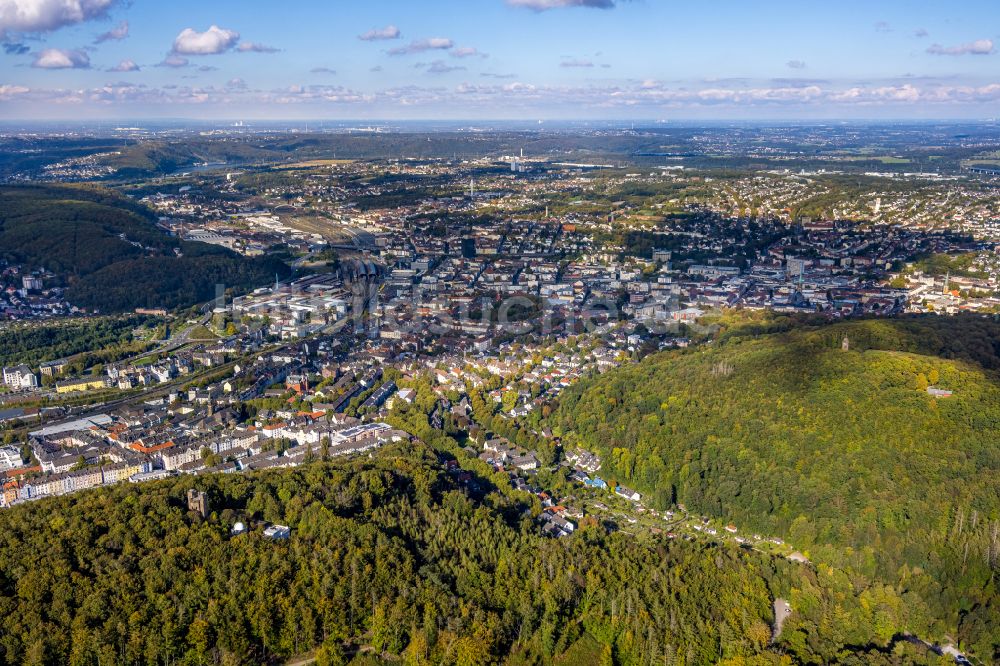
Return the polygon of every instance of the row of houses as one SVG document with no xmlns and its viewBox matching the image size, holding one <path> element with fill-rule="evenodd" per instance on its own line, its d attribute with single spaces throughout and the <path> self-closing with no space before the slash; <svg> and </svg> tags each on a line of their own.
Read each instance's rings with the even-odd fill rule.
<svg viewBox="0 0 1000 666">
<path fill-rule="evenodd" d="M 0 499 L 0 507 L 5 507 L 17 502 L 34 500 L 44 497 L 61 495 L 80 490 L 123 482 L 137 475 L 152 472 L 152 462 L 144 461 L 87 467 L 83 469 L 20 481 L 7 482 Z"/>
</svg>

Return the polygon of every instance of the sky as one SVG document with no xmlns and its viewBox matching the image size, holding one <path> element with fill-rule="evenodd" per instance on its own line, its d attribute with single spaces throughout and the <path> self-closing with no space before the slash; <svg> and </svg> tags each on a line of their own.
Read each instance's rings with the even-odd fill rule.
<svg viewBox="0 0 1000 666">
<path fill-rule="evenodd" d="M 654 120 L 740 119 L 991 119 L 1000 117 L 1000 6 L 996 0 L 823 2 L 777 0 L 690 2 L 675 0 L 366 0 L 0 0 L 0 120 L 50 119 L 57 120 L 172 118 L 253 120 L 278 119 L 466 120 L 631 119 Z"/>
</svg>

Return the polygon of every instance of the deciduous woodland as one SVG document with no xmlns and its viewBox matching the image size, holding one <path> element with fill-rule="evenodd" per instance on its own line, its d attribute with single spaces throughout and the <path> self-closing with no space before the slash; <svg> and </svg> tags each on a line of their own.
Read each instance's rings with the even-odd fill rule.
<svg viewBox="0 0 1000 666">
<path fill-rule="evenodd" d="M 553 419 L 565 445 L 578 444 L 602 454 L 606 476 L 643 492 L 662 508 L 681 502 L 691 510 L 732 520 L 745 531 L 782 535 L 836 577 L 843 591 L 880 597 L 873 628 L 883 641 L 901 631 L 958 637 L 981 655 L 999 656 L 1000 601 L 995 589 L 1000 546 L 1000 448 L 1000 390 L 997 373 L 1000 326 L 988 318 L 961 318 L 878 320 L 768 332 L 789 326 L 789 320 L 735 325 L 721 331 L 716 342 L 691 352 L 659 354 L 569 389 Z M 808 641 L 808 631 L 790 640 Z M 850 624 L 838 622 L 838 633 Z"/>
<path fill-rule="evenodd" d="M 213 299 L 217 283 L 238 290 L 272 282 L 275 274 L 286 275 L 288 268 L 275 257 L 244 258 L 221 247 L 173 239 L 155 226 L 156 216 L 145 207 L 107 189 L 91 186 L 18 186 L 0 188 L 0 258 L 31 270 L 46 269 L 54 273 L 68 300 L 78 306 L 107 313 L 131 311 L 136 308 L 177 308 Z"/>
</svg>

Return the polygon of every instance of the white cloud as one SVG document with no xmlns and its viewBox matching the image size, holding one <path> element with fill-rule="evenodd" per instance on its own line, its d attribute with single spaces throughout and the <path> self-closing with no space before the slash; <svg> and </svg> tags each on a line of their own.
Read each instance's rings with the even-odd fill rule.
<svg viewBox="0 0 1000 666">
<path fill-rule="evenodd" d="M 5 36 L 10 32 L 33 33 L 49 32 L 67 26 L 76 24 L 105 16 L 110 8 L 116 4 L 119 0 L 0 0 L 0 36 Z"/>
<path fill-rule="evenodd" d="M 445 50 L 450 49 L 455 45 L 451 39 L 439 37 L 433 37 L 428 39 L 416 40 L 405 46 L 394 48 L 388 51 L 388 55 L 403 55 L 419 53 L 431 50 Z"/>
<path fill-rule="evenodd" d="M 560 67 L 567 68 L 592 68 L 595 66 L 593 62 L 585 59 L 577 59 L 573 59 L 565 60 L 560 63 Z"/>
<path fill-rule="evenodd" d="M 532 116 L 543 110 L 561 110 L 572 115 L 585 107 L 610 115 L 623 111 L 647 114 L 689 110 L 730 115 L 734 110 L 760 109 L 772 114 L 775 109 L 807 110 L 831 115 L 852 112 L 895 117 L 910 110 L 933 108 L 946 115 L 965 106 L 991 112 L 1000 98 L 1000 81 L 978 86 L 890 79 L 864 84 L 833 84 L 826 82 L 793 85 L 719 81 L 703 86 L 696 83 L 668 83 L 654 79 L 614 83 L 578 85 L 535 85 L 514 80 L 446 85 L 409 85 L 363 92 L 335 85 L 289 85 L 275 90 L 260 90 L 245 86 L 238 78 L 222 86 L 170 85 L 151 87 L 136 83 L 121 82 L 93 88 L 39 89 L 0 84 L 0 98 L 5 104 L 48 112 L 57 105 L 74 109 L 61 112 L 64 117 L 73 117 L 89 106 L 104 106 L 125 113 L 162 115 L 164 107 L 211 107 L 231 116 L 232 109 L 302 106 L 304 116 L 351 105 L 367 105 L 371 108 L 405 115 L 439 113 L 441 109 L 455 109 L 488 115 L 501 105 Z M 455 61 L 444 59 L 441 66 L 448 68 Z M 427 72 L 435 66 L 432 61 L 423 66 Z"/>
<path fill-rule="evenodd" d="M 35 54 L 35 59 L 31 67 L 45 69 L 86 69 L 90 67 L 90 61 L 89 56 L 85 51 L 50 48 L 51 49 L 45 49 Z"/>
<path fill-rule="evenodd" d="M 129 22 L 123 20 L 116 26 L 110 30 L 100 35 L 95 39 L 95 43 L 102 43 L 108 41 L 119 41 L 125 39 L 129 33 Z"/>
<path fill-rule="evenodd" d="M 455 47 L 450 53 L 451 57 L 461 58 L 472 57 L 476 56 L 486 58 L 487 54 L 479 52 L 477 48 L 473 47 Z"/>
<path fill-rule="evenodd" d="M 239 40 L 240 36 L 238 32 L 221 28 L 212 24 L 205 32 L 198 32 L 191 28 L 186 28 L 180 32 L 174 41 L 172 52 L 176 54 L 187 55 L 209 55 L 222 53 L 234 47 Z"/>
<path fill-rule="evenodd" d="M 401 31 L 394 25 L 390 24 L 383 28 L 370 30 L 358 36 L 359 40 L 366 41 L 389 40 L 401 38 Z"/>
<path fill-rule="evenodd" d="M 118 65 L 107 70 L 113 72 L 131 72 L 140 71 L 139 67 L 132 59 L 126 59 L 121 61 Z"/>
<path fill-rule="evenodd" d="M 426 72 L 433 74 L 443 74 L 455 71 L 467 69 L 463 66 L 453 66 L 449 65 L 442 60 L 437 60 L 427 65 L 423 63 L 418 63 L 415 67 L 427 67 Z"/>
<path fill-rule="evenodd" d="M 361 93 L 341 86 L 312 86 L 292 85 L 285 88 L 274 90 L 261 96 L 260 102 L 278 104 L 315 103 L 325 102 L 337 104 L 353 104 L 365 102 L 371 102 L 377 99 L 375 95 Z"/>
<path fill-rule="evenodd" d="M 158 66 L 177 68 L 187 67 L 190 64 L 187 58 L 174 54 L 168 54 Z"/>
<path fill-rule="evenodd" d="M 798 60 L 791 60 L 786 63 L 788 68 L 795 69 L 805 69 L 807 65 L 804 61 Z"/>
<path fill-rule="evenodd" d="M 241 42 L 236 49 L 241 52 L 272 53 L 280 52 L 280 49 L 259 43 L 255 42 Z"/>
<path fill-rule="evenodd" d="M 507 0 L 507 4 L 513 7 L 527 8 L 537 12 L 545 11 L 553 9 L 577 7 L 583 7 L 605 9 L 610 9 L 616 6 L 615 0 Z"/>
<path fill-rule="evenodd" d="M 0 85 L 0 100 L 6 100 L 26 94 L 30 92 L 29 88 L 22 86 L 3 84 L 5 85 Z"/>
<path fill-rule="evenodd" d="M 989 39 L 980 39 L 975 41 L 957 46 L 950 47 L 946 47 L 939 44 L 934 44 L 927 48 L 927 53 L 934 55 L 948 55 L 952 56 L 967 55 L 988 55 L 994 53 L 994 42 Z"/>
<path fill-rule="evenodd" d="M 882 99 L 890 101 L 905 102 L 915 102 L 921 99 L 921 91 L 911 84 L 906 84 L 901 86 L 885 86 L 876 88 L 870 91 L 870 95 L 874 100 Z"/>
</svg>

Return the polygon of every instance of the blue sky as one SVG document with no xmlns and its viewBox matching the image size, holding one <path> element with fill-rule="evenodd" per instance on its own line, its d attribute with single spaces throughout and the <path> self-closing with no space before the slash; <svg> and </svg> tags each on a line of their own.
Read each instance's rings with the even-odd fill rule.
<svg viewBox="0 0 1000 666">
<path fill-rule="evenodd" d="M 50 118 L 389 119 L 628 119 L 995 118 L 1000 112 L 1000 7 L 996 0 L 861 2 L 714 1 L 694 3 L 665 0 L 373 0 L 367 2 L 231 0 L 0 0 L 0 119 Z"/>
</svg>

